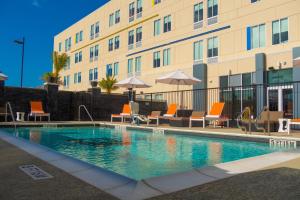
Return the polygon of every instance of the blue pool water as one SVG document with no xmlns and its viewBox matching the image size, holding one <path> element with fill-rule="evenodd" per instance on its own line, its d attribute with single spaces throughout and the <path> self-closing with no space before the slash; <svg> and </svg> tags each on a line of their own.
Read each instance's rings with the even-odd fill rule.
<svg viewBox="0 0 300 200">
<path fill-rule="evenodd" d="M 113 129 L 104 128 L 82 127 L 71 127 L 69 128 L 18 128 L 16 132 L 12 129 L 4 129 L 8 132 L 17 136 L 46 146 L 59 152 L 87 162 L 134 179 L 136 180 L 175 173 L 216 164 L 265 154 L 276 151 L 276 149 L 269 148 L 268 144 L 252 142 L 212 138 L 187 135 L 171 134 L 152 134 L 152 132 L 138 131 L 125 131 L 121 132 Z"/>
</svg>

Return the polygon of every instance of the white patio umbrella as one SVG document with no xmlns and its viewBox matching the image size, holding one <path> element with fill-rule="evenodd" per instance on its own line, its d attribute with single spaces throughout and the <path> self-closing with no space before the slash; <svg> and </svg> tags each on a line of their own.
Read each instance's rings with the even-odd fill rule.
<svg viewBox="0 0 300 200">
<path fill-rule="evenodd" d="M 8 77 L 4 74 L 0 72 L 0 81 L 4 81 L 8 79 Z"/>
<path fill-rule="evenodd" d="M 147 84 L 143 81 L 139 79 L 135 76 L 133 76 L 123 80 L 116 83 L 115 86 L 122 87 L 129 89 L 131 89 L 131 90 L 132 92 L 131 96 L 131 100 L 133 100 L 133 91 L 132 89 L 135 88 L 146 88 L 151 87 L 151 86 Z"/>
<path fill-rule="evenodd" d="M 177 85 L 177 93 L 179 90 L 179 85 L 193 85 L 201 82 L 202 81 L 194 77 L 192 77 L 186 74 L 181 70 L 177 70 L 161 77 L 157 78 L 155 82 L 157 83 L 161 83 L 173 85 Z"/>
</svg>

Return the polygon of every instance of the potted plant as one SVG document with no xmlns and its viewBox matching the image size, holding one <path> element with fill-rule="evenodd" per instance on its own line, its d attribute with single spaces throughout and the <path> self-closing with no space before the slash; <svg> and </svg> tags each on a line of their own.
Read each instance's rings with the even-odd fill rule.
<svg viewBox="0 0 300 200">
<path fill-rule="evenodd" d="M 100 88 L 101 88 L 107 91 L 108 94 L 111 94 L 111 92 L 118 89 L 119 88 L 114 85 L 118 82 L 117 81 L 114 76 L 108 76 L 107 74 L 106 78 L 102 78 L 102 79 L 99 83 Z"/>
<path fill-rule="evenodd" d="M 90 81 L 90 83 L 93 89 L 94 88 L 98 86 L 98 81 L 92 80 L 94 81 Z"/>
<path fill-rule="evenodd" d="M 60 82 L 60 78 L 59 74 L 63 68 L 64 68 L 68 61 L 68 57 L 66 53 L 58 54 L 58 52 L 54 51 L 52 56 L 53 68 L 53 72 L 47 72 L 44 74 L 43 75 L 42 79 L 47 83 L 52 83 L 59 84 Z"/>
</svg>

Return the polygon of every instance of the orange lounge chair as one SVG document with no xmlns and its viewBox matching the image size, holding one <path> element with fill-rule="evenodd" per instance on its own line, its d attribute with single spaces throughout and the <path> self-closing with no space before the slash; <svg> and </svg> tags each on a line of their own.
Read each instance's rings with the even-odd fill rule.
<svg viewBox="0 0 300 200">
<path fill-rule="evenodd" d="M 205 112 L 197 111 L 193 111 L 189 121 L 189 125 L 190 129 L 192 126 L 192 122 L 195 121 L 202 121 L 203 125 L 203 129 L 205 126 Z"/>
<path fill-rule="evenodd" d="M 222 113 L 224 108 L 225 103 L 223 102 L 217 102 L 219 103 L 214 103 L 209 113 L 209 114 L 204 117 L 204 128 L 205 126 L 205 122 L 208 121 L 213 121 L 214 123 L 214 127 L 216 127 L 216 121 L 222 122 L 226 122 L 227 123 L 227 127 L 229 127 L 229 119 L 225 117 L 222 117 Z"/>
<path fill-rule="evenodd" d="M 150 115 L 148 116 L 147 117 L 148 121 L 147 119 L 147 124 L 148 126 L 151 120 L 156 120 L 157 124 L 158 127 L 159 123 L 159 116 L 160 118 L 161 111 L 152 111 Z"/>
<path fill-rule="evenodd" d="M 111 122 L 113 122 L 113 118 L 120 118 L 122 123 L 123 121 L 124 123 L 125 118 L 130 118 L 131 114 L 131 112 L 130 105 L 128 104 L 124 104 L 123 107 L 122 113 L 118 114 L 112 114 L 111 117 Z"/>
<path fill-rule="evenodd" d="M 39 117 L 40 117 L 40 122 L 42 118 L 43 117 L 47 117 L 49 122 L 50 120 L 50 113 L 48 113 L 44 112 L 43 108 L 42 103 L 41 101 L 31 101 L 30 103 L 31 107 L 31 111 L 28 115 L 28 121 L 30 117 L 34 117 L 34 121 L 36 121 L 36 118 Z"/>
<path fill-rule="evenodd" d="M 166 118 L 171 117 L 175 117 L 177 110 L 177 105 L 175 104 L 170 104 L 166 113 L 166 114 L 163 115 L 163 117 L 168 117 Z"/>
</svg>

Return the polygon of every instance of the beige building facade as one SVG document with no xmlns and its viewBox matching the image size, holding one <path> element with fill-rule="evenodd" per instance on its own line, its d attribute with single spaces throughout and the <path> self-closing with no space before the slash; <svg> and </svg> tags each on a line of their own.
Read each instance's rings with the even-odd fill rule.
<svg viewBox="0 0 300 200">
<path fill-rule="evenodd" d="M 222 86 L 240 86 L 244 84 L 270 84 L 278 82 L 287 82 L 300 81 L 300 74 L 295 64 L 300 54 L 300 0 L 112 0 L 54 37 L 54 50 L 62 53 L 66 52 L 70 57 L 70 62 L 62 72 L 61 76 L 64 82 L 63 90 L 81 91 L 90 88 L 90 80 L 100 80 L 107 75 L 114 75 L 118 81 L 134 75 L 139 77 L 153 87 L 145 89 L 140 89 L 136 92 L 160 92 L 176 90 L 177 86 L 155 84 L 155 78 L 179 69 L 202 80 L 202 83 L 195 86 L 181 86 L 180 89 L 205 88 L 216 88 Z"/>
</svg>

